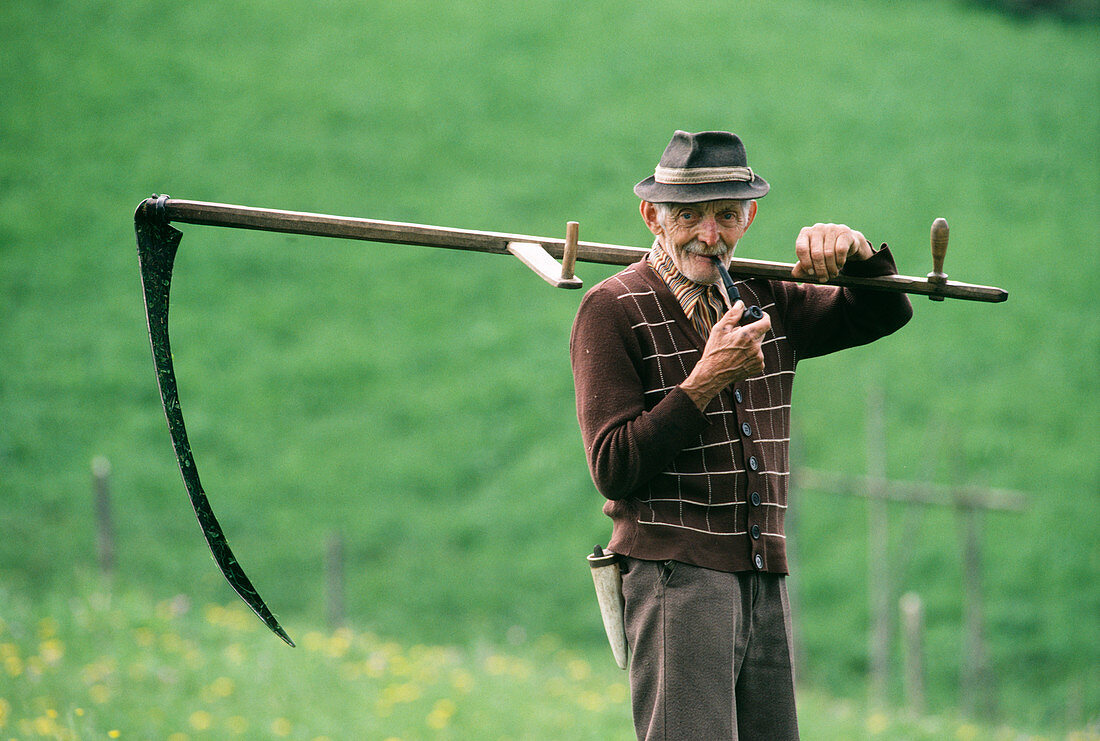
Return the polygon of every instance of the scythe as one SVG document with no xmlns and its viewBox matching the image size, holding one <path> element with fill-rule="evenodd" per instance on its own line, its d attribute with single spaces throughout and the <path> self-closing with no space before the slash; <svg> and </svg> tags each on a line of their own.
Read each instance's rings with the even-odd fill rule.
<svg viewBox="0 0 1100 741">
<path fill-rule="evenodd" d="M 645 257 L 647 249 L 578 241 L 577 222 L 568 223 L 565 240 L 459 229 L 172 199 L 156 195 L 139 203 L 134 216 L 141 277 L 153 359 L 161 399 L 181 476 L 213 557 L 232 588 L 274 633 L 291 646 L 295 645 L 260 596 L 232 552 L 202 486 L 190 446 L 180 404 L 169 337 L 169 303 L 173 264 L 183 234 L 169 222 L 185 223 L 477 251 L 514 255 L 554 287 L 578 289 L 583 283 L 572 274 L 575 260 L 623 266 Z M 932 229 L 934 271 L 925 279 L 898 275 L 870 278 L 839 276 L 829 284 L 926 295 L 933 300 L 951 298 L 998 303 L 1007 299 L 1007 292 L 999 288 L 948 281 L 941 269 L 947 242 L 947 223 L 938 218 Z M 792 264 L 734 258 L 728 269 L 734 275 L 791 281 Z"/>
</svg>

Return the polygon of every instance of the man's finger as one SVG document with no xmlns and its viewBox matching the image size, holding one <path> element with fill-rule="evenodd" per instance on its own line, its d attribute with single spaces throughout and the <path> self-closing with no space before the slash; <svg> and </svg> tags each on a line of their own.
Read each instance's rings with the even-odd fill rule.
<svg viewBox="0 0 1100 741">
<path fill-rule="evenodd" d="M 750 331 L 754 334 L 756 339 L 762 338 L 771 328 L 771 321 L 768 313 L 764 312 L 761 318 L 744 326 L 744 328 Z"/>
<path fill-rule="evenodd" d="M 831 279 L 837 275 L 839 271 L 837 264 L 837 258 L 838 246 L 841 240 L 836 233 L 831 232 L 824 235 L 823 256 L 825 261 L 826 273 L 827 278 Z"/>
<path fill-rule="evenodd" d="M 854 238 L 850 233 L 837 239 L 837 248 L 835 256 L 835 260 L 838 274 L 843 267 L 847 260 L 848 255 L 852 253 L 855 242 Z"/>
<path fill-rule="evenodd" d="M 796 242 L 795 249 L 798 262 L 792 271 L 792 276 L 796 278 L 809 278 L 813 276 L 812 267 L 812 261 L 810 256 L 809 229 L 807 226 L 800 230 Z"/>
<path fill-rule="evenodd" d="M 829 276 L 824 254 L 825 248 L 825 236 L 819 231 L 815 231 L 810 237 L 810 250 L 814 274 L 817 280 L 822 281 L 827 280 Z"/>
<path fill-rule="evenodd" d="M 742 300 L 738 299 L 722 318 L 728 320 L 735 324 L 739 322 L 744 313 L 745 306 Z"/>
</svg>

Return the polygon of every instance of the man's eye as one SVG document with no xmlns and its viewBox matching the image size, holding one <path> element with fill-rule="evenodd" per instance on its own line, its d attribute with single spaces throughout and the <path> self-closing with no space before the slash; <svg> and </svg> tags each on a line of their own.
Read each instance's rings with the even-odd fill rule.
<svg viewBox="0 0 1100 741">
<path fill-rule="evenodd" d="M 683 221 L 691 221 L 695 220 L 696 216 L 694 212 L 682 212 L 680 215 L 680 219 Z"/>
</svg>

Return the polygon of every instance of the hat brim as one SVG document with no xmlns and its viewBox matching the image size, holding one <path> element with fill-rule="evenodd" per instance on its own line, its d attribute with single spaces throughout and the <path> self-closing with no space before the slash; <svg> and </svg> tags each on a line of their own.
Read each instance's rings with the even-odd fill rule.
<svg viewBox="0 0 1100 741">
<path fill-rule="evenodd" d="M 634 193 L 643 200 L 653 203 L 694 203 L 719 200 L 744 200 L 762 197 L 769 191 L 770 185 L 758 175 L 754 175 L 753 181 L 731 181 L 682 185 L 673 185 L 658 183 L 652 175 L 634 186 Z"/>
</svg>

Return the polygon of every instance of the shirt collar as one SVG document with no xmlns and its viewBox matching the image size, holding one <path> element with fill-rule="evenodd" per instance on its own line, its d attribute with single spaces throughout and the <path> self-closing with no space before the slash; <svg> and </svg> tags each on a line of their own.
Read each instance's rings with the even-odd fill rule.
<svg viewBox="0 0 1100 741">
<path fill-rule="evenodd" d="M 655 240 L 653 247 L 647 256 L 647 260 L 654 271 L 668 286 L 671 291 L 683 308 L 686 315 L 691 318 L 695 311 L 696 305 L 701 297 L 705 295 L 711 285 L 695 283 L 682 274 L 658 240 Z"/>
</svg>

